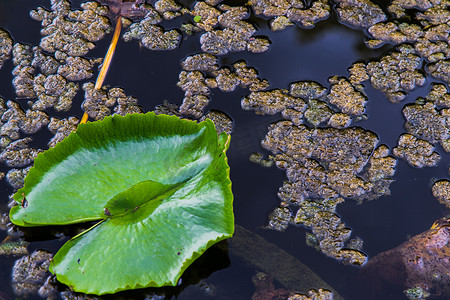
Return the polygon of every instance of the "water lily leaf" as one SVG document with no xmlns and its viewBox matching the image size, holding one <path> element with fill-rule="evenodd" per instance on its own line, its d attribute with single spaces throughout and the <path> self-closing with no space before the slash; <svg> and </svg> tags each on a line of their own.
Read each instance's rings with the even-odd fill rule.
<svg viewBox="0 0 450 300">
<path fill-rule="evenodd" d="M 113 116 L 100 121 L 80 125 L 77 130 L 56 146 L 39 155 L 25 180 L 25 186 L 13 196 L 19 204 L 11 209 L 10 215 L 12 223 L 23 226 L 60 225 L 99 220 L 97 224 L 67 242 L 54 257 L 50 269 L 59 281 L 70 286 L 76 291 L 101 295 L 129 289 L 175 285 L 186 268 L 207 249 L 218 241 L 231 237 L 234 230 L 231 185 L 226 155 L 230 137 L 223 132 L 219 137 L 210 119 L 200 123 L 180 119 L 176 117 L 148 113 L 144 115 Z"/>
</svg>

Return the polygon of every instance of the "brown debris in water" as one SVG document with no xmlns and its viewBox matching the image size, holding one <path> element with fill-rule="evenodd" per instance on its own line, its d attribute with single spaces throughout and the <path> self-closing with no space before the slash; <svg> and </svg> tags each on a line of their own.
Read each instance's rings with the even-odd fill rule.
<svg viewBox="0 0 450 300">
<path fill-rule="evenodd" d="M 248 88 L 252 92 L 261 91 L 266 89 L 270 86 L 266 79 L 262 79 L 258 76 L 258 72 L 255 68 L 248 66 L 246 62 L 242 61 L 239 61 L 233 64 L 234 70 L 239 80 L 239 83 L 242 88 Z"/>
<path fill-rule="evenodd" d="M 205 82 L 205 78 L 203 74 L 199 71 L 192 71 L 188 72 L 183 70 L 179 75 L 179 80 L 177 86 L 181 88 L 185 94 L 185 96 L 189 97 L 195 95 L 204 95 L 206 96 L 210 94 L 210 91 L 208 87 Z"/>
<path fill-rule="evenodd" d="M 428 0 L 411 0 L 407 1 L 401 0 L 393 0 L 388 9 L 389 12 L 394 14 L 397 18 L 401 18 L 406 16 L 406 10 L 413 9 L 415 9 L 423 11 L 428 9 L 432 7 L 434 3 Z"/>
<path fill-rule="evenodd" d="M 210 90 L 205 81 L 205 78 L 202 72 L 198 71 L 182 71 L 179 75 L 179 80 L 177 84 L 180 88 L 184 91 L 185 95 L 183 102 L 179 109 L 179 112 L 184 115 L 198 119 L 203 115 L 203 110 L 208 104 L 210 100 L 209 98 Z"/>
<path fill-rule="evenodd" d="M 395 174 L 395 168 L 397 165 L 397 159 L 394 157 L 389 155 L 391 150 L 385 145 L 381 145 L 375 149 L 372 155 L 364 172 L 361 176 L 364 180 L 369 181 L 372 185 L 371 190 L 361 196 L 354 198 L 359 201 L 369 200 L 373 200 L 378 198 L 383 195 L 390 195 L 390 191 L 389 186 L 394 181 L 393 177 Z"/>
<path fill-rule="evenodd" d="M 64 58 L 68 55 L 59 51 L 54 56 L 46 54 L 41 47 L 37 46 L 32 48 L 33 52 L 33 57 L 31 65 L 36 70 L 40 70 L 41 73 L 46 76 L 56 73 L 61 64 L 59 60 Z"/>
<path fill-rule="evenodd" d="M 179 110 L 179 106 L 175 104 L 169 103 L 166 99 L 163 103 L 163 104 L 156 105 L 154 110 L 155 114 L 160 115 L 158 114 L 174 115 L 180 117 L 181 117 L 181 114 Z"/>
<path fill-rule="evenodd" d="M 404 23 L 399 23 L 395 21 L 391 21 L 384 23 L 378 23 L 370 27 L 368 31 L 374 39 L 383 42 L 390 42 L 396 44 L 401 44 L 409 42 L 414 42 L 418 40 L 424 33 L 421 26 L 414 24 Z"/>
<path fill-rule="evenodd" d="M 351 170 L 355 172 L 360 172 L 367 163 L 369 158 L 378 142 L 378 138 L 374 133 L 358 128 L 348 128 L 341 130 L 330 128 L 321 128 L 311 129 L 303 125 L 295 126 L 290 122 L 282 121 L 269 126 L 269 131 L 262 143 L 263 147 L 277 154 L 285 154 L 295 161 L 297 155 L 313 158 L 318 160 L 331 171 L 334 170 Z M 333 151 L 341 148 L 340 152 Z"/>
<path fill-rule="evenodd" d="M 294 219 L 294 223 L 303 225 L 308 228 L 311 228 L 312 233 L 306 233 L 306 243 L 317 250 L 346 264 L 357 265 L 364 265 L 367 261 L 367 255 L 360 251 L 362 247 L 362 240 L 355 239 L 348 241 L 352 231 L 348 229 L 335 212 L 336 205 L 345 201 L 341 198 L 320 201 L 318 200 L 307 200 L 300 203 L 300 207 L 297 212 Z"/>
<path fill-rule="evenodd" d="M 353 63 L 351 67 L 349 67 L 349 74 L 350 72 L 349 80 L 352 85 L 356 87 L 360 85 L 365 81 L 369 79 L 369 75 L 367 74 L 366 65 L 363 63 Z"/>
<path fill-rule="evenodd" d="M 349 238 L 351 234 L 351 229 L 345 227 L 345 225 L 336 214 L 327 211 L 323 211 L 315 214 L 313 218 L 313 225 L 311 229 L 317 240 L 321 251 L 328 256 L 332 257 L 346 264 L 363 266 L 367 261 L 367 255 L 357 250 L 349 249 L 344 248 L 345 243 Z"/>
<path fill-rule="evenodd" d="M 445 82 L 450 85 L 450 60 L 438 60 L 437 62 L 427 65 L 426 71 L 432 76 Z"/>
<path fill-rule="evenodd" d="M 108 94 L 108 98 L 118 104 L 114 108 L 114 114 L 118 114 L 124 116 L 127 114 L 143 113 L 142 107 L 138 105 L 138 99 L 131 96 L 127 96 L 122 88 L 116 88 L 118 87 L 109 89 Z"/>
<path fill-rule="evenodd" d="M 430 229 L 413 237 L 404 243 L 392 249 L 379 254 L 372 258 L 366 266 L 364 272 L 371 276 L 370 285 L 382 288 L 383 284 L 395 284 L 405 289 L 405 293 L 408 294 L 409 299 L 414 299 L 414 292 L 422 291 L 437 296 L 448 296 L 448 290 L 446 290 L 450 284 L 450 278 L 448 272 L 450 268 L 450 261 L 448 258 L 450 254 L 450 223 L 448 218 L 441 218 L 435 222 Z M 445 291 L 446 295 L 440 295 L 438 294 Z"/>
<path fill-rule="evenodd" d="M 293 214 L 290 208 L 282 203 L 282 204 L 274 209 L 270 214 L 268 218 L 268 221 L 267 228 L 278 231 L 282 232 L 286 230 L 289 224 L 292 222 Z"/>
<path fill-rule="evenodd" d="M 111 114 L 111 109 L 114 108 L 113 110 L 114 114 L 127 115 L 125 114 L 139 113 L 143 113 L 142 107 L 139 106 L 136 98 L 126 95 L 122 88 L 111 88 L 103 87 L 100 89 L 94 89 L 94 83 L 88 82 L 83 85 L 83 89 L 85 92 L 85 100 L 82 104 L 82 107 L 91 119 L 100 120 Z"/>
<path fill-rule="evenodd" d="M 58 67 L 57 73 L 61 75 L 70 81 L 80 81 L 84 80 L 89 79 L 93 76 L 94 72 L 93 70 L 95 65 L 96 64 L 102 61 L 102 59 L 88 59 L 80 57 L 76 57 L 66 56 L 64 63 Z"/>
<path fill-rule="evenodd" d="M 87 59 L 80 57 L 72 57 L 61 51 L 56 51 L 54 55 L 45 54 L 42 48 L 36 46 L 32 48 L 28 45 L 16 44 L 13 50 L 15 67 L 13 74 L 15 76 L 13 81 L 18 97 L 25 98 L 38 98 L 37 100 L 33 100 L 28 104 L 35 110 L 44 110 L 51 107 L 58 111 L 66 111 L 70 109 L 72 104 L 73 99 L 77 93 L 79 88 L 77 84 L 69 81 L 85 80 L 93 76 L 94 70 L 94 66 L 102 59 Z M 36 75 L 38 69 L 42 72 Z"/>
<path fill-rule="evenodd" d="M 448 1 L 434 1 L 433 6 L 422 12 L 418 12 L 416 15 L 417 19 L 425 26 L 434 25 L 444 24 L 450 22 L 450 13 L 448 7 L 449 4 Z"/>
<path fill-rule="evenodd" d="M 238 77 L 235 72 L 228 68 L 222 68 L 216 72 L 217 76 L 216 76 L 214 81 L 216 86 L 222 91 L 225 92 L 231 92 L 233 91 L 239 86 L 240 82 Z"/>
<path fill-rule="evenodd" d="M 29 254 L 27 247 L 29 243 L 22 240 L 15 241 L 13 240 L 14 241 L 7 240 L 9 241 L 4 241 L 0 243 L 0 256 L 4 255 L 9 256 L 15 256 L 13 257 L 27 255 Z"/>
<path fill-rule="evenodd" d="M 298 300 L 333 300 L 333 292 L 325 289 L 320 289 L 316 290 L 312 289 L 308 291 L 306 295 L 300 293 L 287 290 L 283 288 L 275 289 L 272 276 L 266 274 L 262 272 L 258 272 L 252 277 L 252 281 L 255 286 L 255 291 L 250 299 L 255 300 L 273 300 L 277 299 Z"/>
</svg>

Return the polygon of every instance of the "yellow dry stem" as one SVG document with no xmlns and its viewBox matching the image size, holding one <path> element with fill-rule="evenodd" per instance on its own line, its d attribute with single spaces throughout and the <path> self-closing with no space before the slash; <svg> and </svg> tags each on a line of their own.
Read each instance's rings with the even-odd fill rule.
<svg viewBox="0 0 450 300">
<path fill-rule="evenodd" d="M 107 52 L 100 71 L 97 78 L 94 89 L 100 89 L 106 76 L 108 70 L 119 38 L 122 26 L 121 17 L 119 16 L 117 20 L 117 21 L 114 33 L 111 43 Z M 80 124 L 85 123 L 87 122 L 89 115 L 85 112 L 80 122 Z"/>
</svg>

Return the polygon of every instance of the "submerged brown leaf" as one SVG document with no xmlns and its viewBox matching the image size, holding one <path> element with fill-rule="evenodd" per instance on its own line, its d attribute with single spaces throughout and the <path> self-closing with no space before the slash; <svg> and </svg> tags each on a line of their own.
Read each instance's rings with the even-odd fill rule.
<svg viewBox="0 0 450 300">
<path fill-rule="evenodd" d="M 110 13 L 114 16 L 121 16 L 130 18 L 135 17 L 141 17 L 145 15 L 145 10 L 141 9 L 140 5 L 146 2 L 143 0 L 100 0 L 101 3 L 108 6 L 110 10 Z"/>
</svg>

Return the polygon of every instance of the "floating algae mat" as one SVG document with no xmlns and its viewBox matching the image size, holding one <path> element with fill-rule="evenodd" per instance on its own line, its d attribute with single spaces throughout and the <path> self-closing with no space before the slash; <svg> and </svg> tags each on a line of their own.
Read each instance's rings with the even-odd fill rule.
<svg viewBox="0 0 450 300">
<path fill-rule="evenodd" d="M 0 1 L 0 164 L 2 197 L 0 201 L 0 299 L 92 298 L 96 296 L 75 293 L 48 271 L 52 259 L 65 242 L 94 225 L 89 222 L 78 225 L 25 228 L 13 225 L 8 217 L 12 205 L 28 206 L 27 195 L 12 197 L 24 184 L 24 180 L 38 154 L 56 145 L 83 123 L 101 120 L 108 116 L 153 112 L 199 121 L 212 119 L 217 131 L 232 135 L 227 154 L 232 186 L 235 223 L 235 236 L 212 246 L 186 269 L 174 286 L 123 291 L 107 298 L 146 299 L 351 299 L 449 299 L 450 265 L 444 257 L 449 252 L 450 175 L 450 18 L 448 1 L 387 1 L 349 0 L 278 1 L 264 0 L 236 1 L 141 1 L 108 0 L 96 2 L 53 0 Z M 117 254 L 117 275 L 124 271 L 127 258 Z M 115 49 L 112 60 L 108 61 L 107 49 Z M 171 249 L 181 255 L 184 249 Z"/>
</svg>

